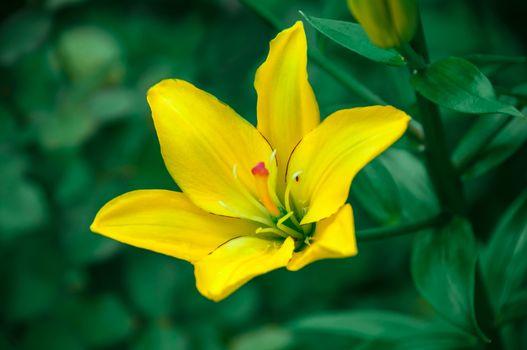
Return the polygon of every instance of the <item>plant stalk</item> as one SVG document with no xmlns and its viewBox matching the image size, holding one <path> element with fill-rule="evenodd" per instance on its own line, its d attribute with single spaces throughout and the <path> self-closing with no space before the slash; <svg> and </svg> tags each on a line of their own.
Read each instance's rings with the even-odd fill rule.
<svg viewBox="0 0 527 350">
<path fill-rule="evenodd" d="M 438 106 L 415 91 L 425 136 L 425 141 L 427 166 L 442 208 L 444 211 L 465 217 L 466 206 L 462 183 L 459 175 L 454 167 L 449 154 L 440 113 Z M 427 47 L 421 18 L 419 18 L 419 24 L 413 46 L 402 47 L 401 50 L 407 59 L 411 74 L 419 74 L 429 65 L 429 55 Z M 484 330 L 490 334 L 492 341 L 487 348 L 499 350 L 503 349 L 503 343 L 498 331 L 489 319 L 493 319 L 492 311 L 487 292 L 483 290 L 476 294 L 479 306 L 478 311 L 484 315 L 477 320 L 481 322 Z M 476 281 L 483 281 L 480 269 L 476 268 Z"/>
<path fill-rule="evenodd" d="M 425 147 L 426 161 L 431 179 L 443 210 L 454 214 L 463 216 L 465 211 L 465 201 L 461 181 L 452 163 L 447 146 L 445 134 L 438 106 L 424 97 L 417 90 L 415 93 L 425 137 Z M 408 62 L 408 66 L 411 74 L 420 74 L 427 66 L 429 62 L 429 57 L 424 35 L 422 23 L 420 22 L 414 43 L 414 47 L 407 45 L 400 48 L 401 53 L 404 55 Z"/>
<path fill-rule="evenodd" d="M 357 231 L 356 234 L 357 241 L 362 242 L 366 242 L 388 238 L 396 237 L 417 232 L 423 230 L 437 227 L 445 223 L 448 219 L 449 215 L 442 213 L 432 217 L 400 225 L 361 230 Z"/>
</svg>

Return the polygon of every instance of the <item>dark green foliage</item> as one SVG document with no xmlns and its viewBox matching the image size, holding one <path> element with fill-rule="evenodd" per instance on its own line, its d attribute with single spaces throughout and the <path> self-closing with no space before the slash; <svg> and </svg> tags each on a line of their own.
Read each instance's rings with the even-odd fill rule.
<svg viewBox="0 0 527 350">
<path fill-rule="evenodd" d="M 457 326 L 471 333 L 485 338 L 478 326 L 475 315 L 474 304 L 475 273 L 477 257 L 477 250 L 470 224 L 462 219 L 455 218 L 447 225 L 438 231 L 432 230 L 419 234 L 416 238 L 411 263 L 412 273 L 416 287 L 427 301 L 434 307 L 436 311 Z"/>
<path fill-rule="evenodd" d="M 519 350 L 527 348 L 527 167 L 526 124 L 527 84 L 525 6 L 523 1 L 421 1 L 422 16 L 432 64 L 410 75 L 400 53 L 373 46 L 347 10 L 345 0 L 270 0 L 126 1 L 40 0 L 2 3 L 0 29 L 0 287 L 0 349 L 267 350 L 323 349 L 404 350 L 498 349 Z M 178 189 L 164 167 L 145 97 L 148 88 L 163 78 L 186 79 L 220 98 L 253 123 L 255 119 L 254 71 L 266 57 L 269 41 L 279 29 L 304 19 L 312 56 L 308 73 L 324 117 L 339 109 L 380 103 L 396 105 L 420 122 L 413 87 L 440 107 L 456 173 L 462 175 L 467 202 L 466 217 L 453 219 L 448 211 L 433 222 L 441 227 L 374 242 L 359 242 L 359 256 L 349 259 L 317 262 L 296 273 L 279 270 L 253 280 L 222 303 L 209 302 L 196 291 L 191 264 L 118 243 L 88 231 L 96 211 L 112 197 L 133 189 Z M 402 225 L 437 216 L 442 211 L 426 165 L 422 130 L 417 122 L 399 143 L 368 165 L 354 180 L 350 198 L 358 231 Z"/>
<path fill-rule="evenodd" d="M 504 113 L 512 116 L 525 118 L 525 116 L 514 107 L 503 103 L 497 100 L 491 83 L 485 75 L 479 71 L 477 67 L 464 59 L 453 57 L 449 57 L 434 63 L 424 70 L 414 73 L 411 80 L 413 85 L 417 91 L 428 99 L 442 106 L 447 107 L 460 112 L 477 114 L 480 113 Z"/>
<path fill-rule="evenodd" d="M 396 51 L 392 49 L 383 49 L 376 46 L 371 42 L 365 32 L 359 24 L 341 21 L 325 19 L 307 16 L 303 14 L 304 18 L 315 28 L 320 32 L 332 40 L 346 48 L 374 61 L 391 65 L 398 66 L 405 64 L 404 58 Z"/>
<path fill-rule="evenodd" d="M 503 320 L 509 318 L 511 313 L 525 313 L 525 289 L 527 281 L 527 261 L 525 257 L 527 253 L 527 191 L 523 191 L 516 200 L 502 217 L 491 239 L 482 256 L 482 263 L 487 279 L 488 289 L 499 319 Z"/>
</svg>

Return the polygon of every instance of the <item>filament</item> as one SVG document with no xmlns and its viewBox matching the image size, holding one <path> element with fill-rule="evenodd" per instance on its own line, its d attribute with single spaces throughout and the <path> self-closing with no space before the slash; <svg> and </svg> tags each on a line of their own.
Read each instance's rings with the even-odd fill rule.
<svg viewBox="0 0 527 350">
<path fill-rule="evenodd" d="M 249 216 L 244 214 L 238 210 L 233 208 L 228 205 L 223 201 L 219 200 L 218 203 L 233 214 L 241 218 L 246 219 L 264 224 L 265 225 L 273 225 L 273 223 L 268 219 L 262 217 L 256 216 Z"/>
</svg>

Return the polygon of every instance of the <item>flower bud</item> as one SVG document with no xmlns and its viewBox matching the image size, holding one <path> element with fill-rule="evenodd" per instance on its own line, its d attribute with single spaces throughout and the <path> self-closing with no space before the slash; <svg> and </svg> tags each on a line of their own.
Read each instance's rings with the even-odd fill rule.
<svg viewBox="0 0 527 350">
<path fill-rule="evenodd" d="M 417 0 L 348 0 L 348 5 L 351 11 L 357 20 L 362 26 L 373 43 L 379 47 L 386 48 L 398 47 L 410 41 L 414 35 L 417 27 L 417 16 L 418 18 Z"/>
</svg>

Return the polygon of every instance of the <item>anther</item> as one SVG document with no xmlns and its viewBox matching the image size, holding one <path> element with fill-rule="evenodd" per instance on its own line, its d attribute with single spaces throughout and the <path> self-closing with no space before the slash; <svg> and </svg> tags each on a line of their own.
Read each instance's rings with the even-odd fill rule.
<svg viewBox="0 0 527 350">
<path fill-rule="evenodd" d="M 250 170 L 254 177 L 258 196 L 261 202 L 265 207 L 273 216 L 277 217 L 281 214 L 278 208 L 271 198 L 269 191 L 268 181 L 269 175 L 269 170 L 265 166 L 265 162 L 260 162 Z"/>
</svg>

